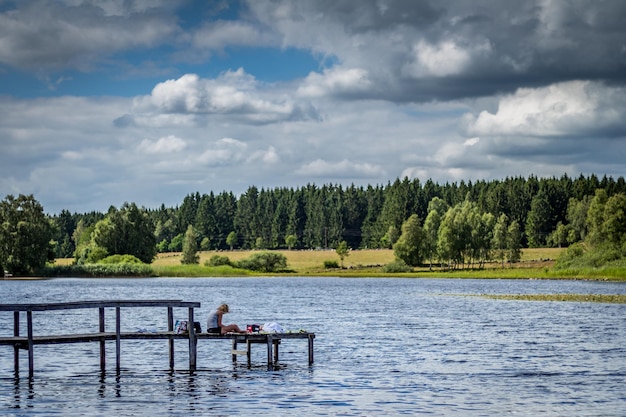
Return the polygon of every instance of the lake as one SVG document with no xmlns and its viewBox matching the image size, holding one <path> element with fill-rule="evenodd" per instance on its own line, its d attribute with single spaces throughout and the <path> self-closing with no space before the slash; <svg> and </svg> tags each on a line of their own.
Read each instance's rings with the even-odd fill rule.
<svg viewBox="0 0 626 417">
<path fill-rule="evenodd" d="M 253 345 L 250 369 L 243 358 L 233 365 L 230 355 L 230 341 L 198 341 L 198 371 L 189 374 L 186 341 L 177 341 L 176 371 L 168 371 L 167 341 L 122 341 L 122 370 L 116 374 L 114 342 L 107 342 L 107 372 L 100 373 L 98 343 L 35 346 L 35 375 L 29 381 L 26 352 L 22 353 L 20 377 L 13 375 L 13 348 L 0 346 L 0 416 L 76 416 L 307 415 L 369 416 L 380 415 L 484 416 L 504 415 L 583 416 L 625 416 L 626 408 L 626 305 L 594 303 L 493 300 L 480 294 L 514 294 L 563 293 L 626 294 L 625 283 L 575 281 L 345 278 L 56 279 L 43 281 L 0 281 L 1 303 L 32 303 L 111 299 L 180 299 L 203 303 L 195 313 L 204 331 L 209 310 L 227 302 L 231 308 L 224 321 L 241 325 L 275 321 L 288 330 L 304 329 L 315 333 L 315 364 L 308 366 L 306 340 L 283 340 L 279 364 L 273 372 L 267 369 L 265 348 Z M 35 334 L 49 330 L 59 333 L 85 322 L 97 327 L 97 309 L 34 314 Z M 122 309 L 122 330 L 166 330 L 166 309 Z M 3 335 L 12 335 L 12 312 L 0 312 L 0 328 Z M 185 309 L 174 313 L 185 320 Z M 106 310 L 109 322 L 115 310 Z"/>
</svg>

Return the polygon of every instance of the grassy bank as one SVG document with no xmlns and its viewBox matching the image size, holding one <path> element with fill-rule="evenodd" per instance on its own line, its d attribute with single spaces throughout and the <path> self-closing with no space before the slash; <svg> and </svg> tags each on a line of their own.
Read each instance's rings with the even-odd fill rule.
<svg viewBox="0 0 626 417">
<path fill-rule="evenodd" d="M 341 265 L 339 257 L 334 250 L 302 251 L 277 251 L 286 257 L 289 271 L 271 275 L 290 276 L 400 277 L 476 278 L 511 279 L 582 279 L 626 281 L 626 268 L 620 265 L 601 268 L 590 268 L 573 270 L 555 271 L 553 266 L 562 249 L 555 248 L 523 249 L 521 262 L 503 266 L 497 262 L 486 264 L 483 269 L 464 269 L 445 272 L 435 265 L 432 270 L 427 266 L 415 268 L 413 272 L 388 274 L 382 271 L 383 266 L 394 261 L 393 250 L 354 250 L 344 259 L 343 268 L 324 269 L 324 261 L 334 261 Z M 199 253 L 200 265 L 181 265 L 181 253 L 160 253 L 151 265 L 154 275 L 165 277 L 247 276 L 257 276 L 265 274 L 225 266 L 215 267 L 205 266 L 205 262 L 215 255 L 225 256 L 234 262 L 248 258 L 257 251 L 207 251 Z M 56 262 L 57 266 L 71 263 L 73 259 L 64 259 Z"/>
</svg>

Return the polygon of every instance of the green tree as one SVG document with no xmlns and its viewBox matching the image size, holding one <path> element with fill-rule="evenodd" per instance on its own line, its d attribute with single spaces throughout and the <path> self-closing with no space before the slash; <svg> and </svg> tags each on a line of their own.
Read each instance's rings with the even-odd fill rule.
<svg viewBox="0 0 626 417">
<path fill-rule="evenodd" d="M 586 223 L 587 215 L 593 195 L 584 195 L 581 200 L 575 198 L 571 198 L 568 204 L 566 219 L 571 228 L 567 241 L 570 245 L 581 240 L 585 240 L 587 233 L 587 225 Z"/>
<path fill-rule="evenodd" d="M 603 234 L 606 238 L 606 243 L 614 247 L 614 248 L 622 251 L 626 249 L 626 195 L 622 194 L 616 194 L 608 199 L 605 205 L 604 214 L 604 219 L 602 227 Z"/>
<path fill-rule="evenodd" d="M 464 266 L 464 254 L 471 236 L 471 232 L 468 224 L 464 216 L 461 204 L 457 204 L 449 209 L 444 216 L 439 229 L 438 238 L 438 246 L 437 250 L 439 259 L 448 263 L 448 266 L 456 268 L 459 264 Z"/>
<path fill-rule="evenodd" d="M 226 242 L 230 247 L 231 252 L 236 245 L 237 247 L 238 241 L 238 236 L 236 232 L 235 231 L 231 231 L 228 235 L 226 239 Z"/>
<path fill-rule="evenodd" d="M 402 225 L 402 232 L 398 240 L 393 247 L 395 258 L 404 261 L 407 265 L 416 266 L 422 262 L 424 254 L 423 252 L 424 236 L 424 232 L 421 226 L 419 217 L 415 214 L 412 214 Z"/>
<path fill-rule="evenodd" d="M 382 247 L 388 248 L 392 248 L 393 246 L 397 241 L 400 235 L 399 231 L 394 225 L 390 225 L 386 233 L 381 239 L 381 243 Z"/>
<path fill-rule="evenodd" d="M 184 235 L 182 233 L 173 237 L 171 241 L 168 246 L 169 253 L 170 252 L 181 252 L 182 250 L 183 243 L 184 239 Z"/>
<path fill-rule="evenodd" d="M 599 245 L 605 241 L 605 236 L 603 232 L 604 214 L 605 206 L 608 200 L 608 193 L 603 189 L 597 189 L 589 205 L 586 222 L 588 236 L 587 237 L 586 242 L 593 246 Z"/>
<path fill-rule="evenodd" d="M 49 220 L 43 212 L 43 208 L 33 195 L 20 195 L 16 198 L 11 195 L 7 195 L 4 200 L 0 201 L 0 264 L 14 275 L 27 275 L 34 274 L 45 265 L 46 261 L 54 259 L 54 253 L 50 244 L 53 236 L 53 229 Z"/>
<path fill-rule="evenodd" d="M 199 264 L 199 257 L 197 253 L 198 248 L 197 241 L 196 233 L 193 226 L 189 225 L 186 232 L 184 236 L 183 245 L 181 264 Z"/>
<path fill-rule="evenodd" d="M 229 233 L 234 230 L 234 219 L 237 208 L 237 201 L 233 193 L 222 192 L 216 197 L 214 205 L 215 212 L 214 216 L 215 222 L 215 236 L 211 239 L 216 248 L 221 249 L 226 249 L 229 244 L 225 241 Z"/>
<path fill-rule="evenodd" d="M 499 217 L 494 227 L 493 236 L 492 247 L 493 245 L 495 259 L 497 259 L 501 261 L 502 268 L 504 268 L 504 260 L 506 256 L 508 245 L 508 217 L 506 214 L 502 213 Z"/>
<path fill-rule="evenodd" d="M 361 226 L 361 233 L 362 235 L 361 246 L 365 248 L 379 248 L 381 244 L 380 242 L 386 230 L 383 230 L 378 221 L 384 201 L 384 191 L 381 186 L 373 187 L 369 185 L 365 193 L 366 207 L 366 212 L 365 217 Z"/>
<path fill-rule="evenodd" d="M 156 238 L 154 234 L 154 228 L 146 212 L 141 210 L 133 203 L 129 204 L 125 203 L 119 211 L 112 206 L 105 218 L 97 223 L 91 237 L 91 245 L 94 247 L 99 247 L 104 249 L 108 255 L 133 255 L 145 263 L 151 263 L 156 253 Z"/>
<path fill-rule="evenodd" d="M 207 242 L 210 246 L 212 236 L 216 235 L 216 224 L 214 215 L 215 211 L 214 207 L 215 201 L 214 193 L 210 193 L 209 195 L 203 194 L 200 200 L 193 225 L 196 233 L 196 238 L 200 240 L 207 238 Z M 208 246 L 205 250 L 209 250 Z"/>
<path fill-rule="evenodd" d="M 441 218 L 439 213 L 435 210 L 431 210 L 428 214 L 424 223 L 424 247 L 423 245 L 425 255 L 429 261 L 429 269 L 432 270 L 433 259 L 437 251 L 438 233 L 441 222 Z"/>
<path fill-rule="evenodd" d="M 567 188 L 570 183 L 569 178 L 565 178 L 560 181 L 553 179 L 540 181 L 539 192 L 532 199 L 530 212 L 528 214 L 526 226 L 526 234 L 528 238 L 528 243 L 530 247 L 541 247 L 546 245 L 548 237 L 556 228 L 559 221 L 564 222 L 566 218 L 567 208 L 569 200 Z"/>
<path fill-rule="evenodd" d="M 347 242 L 344 240 L 339 243 L 336 248 L 336 252 L 339 257 L 340 257 L 341 264 L 341 268 L 345 267 L 344 266 L 344 260 L 348 255 L 349 257 L 349 250 Z"/>
<path fill-rule="evenodd" d="M 512 221 L 508 229 L 508 244 L 507 251 L 508 249 L 507 258 L 510 263 L 517 262 L 521 259 L 522 235 L 521 229 L 517 221 Z"/>
<path fill-rule="evenodd" d="M 567 245 L 573 230 L 573 229 L 570 225 L 566 225 L 559 221 L 556 228 L 549 236 L 547 242 L 549 246 L 561 248 Z"/>
<path fill-rule="evenodd" d="M 56 231 L 54 238 L 58 243 L 55 253 L 56 258 L 67 258 L 72 257 L 75 249 L 71 236 L 76 227 L 76 222 L 74 216 L 72 216 L 70 212 L 66 210 L 62 210 L 58 216 L 54 216 L 52 220 L 55 226 L 54 228 Z"/>
<path fill-rule="evenodd" d="M 237 204 L 237 208 L 234 220 L 235 231 L 237 232 L 237 236 L 241 239 L 243 248 L 254 248 L 256 242 L 257 234 L 261 229 L 258 216 L 258 204 L 259 192 L 257 187 L 252 186 L 243 194 L 240 197 Z"/>
<path fill-rule="evenodd" d="M 492 246 L 494 226 L 495 226 L 495 217 L 490 213 L 484 213 L 480 214 L 477 206 L 474 206 L 474 211 L 471 224 L 472 225 L 471 240 L 473 246 L 472 251 L 474 259 L 479 261 L 479 267 L 482 268 L 487 260 L 491 259 L 493 246 Z"/>
<path fill-rule="evenodd" d="M 296 245 L 297 241 L 297 236 L 292 234 L 285 237 L 285 243 L 289 250 L 293 250 L 291 249 Z"/>
</svg>

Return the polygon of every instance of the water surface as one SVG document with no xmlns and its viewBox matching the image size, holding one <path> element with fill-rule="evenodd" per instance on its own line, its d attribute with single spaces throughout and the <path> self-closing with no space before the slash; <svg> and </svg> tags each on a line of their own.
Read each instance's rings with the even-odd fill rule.
<svg viewBox="0 0 626 417">
<path fill-rule="evenodd" d="M 230 356 L 230 341 L 198 341 L 198 370 L 190 375 L 185 341 L 177 341 L 176 370 L 169 371 L 166 341 L 122 341 L 122 370 L 116 373 L 114 343 L 107 343 L 108 366 L 105 374 L 100 373 L 98 344 L 35 346 L 35 378 L 28 380 L 26 351 L 21 356 L 21 375 L 13 374 L 13 348 L 0 347 L 0 415 L 124 416 L 193 415 L 399 415 L 476 416 L 481 415 L 626 416 L 626 306 L 616 304 L 498 300 L 476 296 L 481 294 L 570 293 L 625 294 L 625 284 L 575 281 L 306 278 L 270 278 L 160 279 L 60 279 L 45 281 L 0 281 L 0 298 L 3 303 L 55 302 L 106 299 L 179 299 L 202 302 L 195 315 L 205 329 L 208 310 L 226 301 L 232 308 L 225 320 L 243 325 L 275 320 L 288 330 L 304 329 L 316 333 L 314 365 L 308 366 L 306 340 L 285 340 L 281 346 L 279 367 L 272 372 L 267 370 L 265 348 L 253 345 L 253 366 L 248 369 L 244 359 L 233 365 Z M 35 332 L 67 333 L 67 327 L 97 329 L 97 309 L 34 314 Z M 165 330 L 166 309 L 122 309 L 122 330 Z M 0 313 L 1 334 L 12 335 L 12 313 Z M 107 327 L 112 329 L 113 310 L 107 310 Z M 174 313 L 183 320 L 187 312 L 183 309 Z"/>
</svg>

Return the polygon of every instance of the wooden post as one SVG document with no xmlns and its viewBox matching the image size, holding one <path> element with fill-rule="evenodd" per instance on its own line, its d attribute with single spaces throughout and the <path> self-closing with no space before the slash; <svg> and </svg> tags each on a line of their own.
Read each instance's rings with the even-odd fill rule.
<svg viewBox="0 0 626 417">
<path fill-rule="evenodd" d="M 99 343 L 100 345 L 100 364 L 101 372 L 104 372 L 106 368 L 106 344 L 104 338 L 102 338 Z M 104 307 L 99 307 L 99 332 L 104 334 L 105 330 L 105 311 Z"/>
<path fill-rule="evenodd" d="M 246 347 L 247 361 L 247 365 L 249 369 L 251 366 L 251 342 L 247 337 L 246 340 Z"/>
<path fill-rule="evenodd" d="M 274 340 L 274 363 L 277 363 L 279 359 L 279 347 L 280 339 L 276 340 Z"/>
<path fill-rule="evenodd" d="M 309 365 L 312 365 L 314 361 L 314 351 L 313 344 L 314 336 L 313 334 L 309 334 L 308 337 L 308 355 Z"/>
<path fill-rule="evenodd" d="M 34 363 L 33 340 L 33 332 L 32 311 L 27 309 L 27 325 L 28 347 L 29 373 L 29 378 L 32 378 L 34 374 Z"/>
<path fill-rule="evenodd" d="M 120 316 L 121 314 L 120 307 L 116 307 L 116 369 L 119 373 L 121 366 L 121 320 Z"/>
<path fill-rule="evenodd" d="M 237 360 L 237 353 L 236 355 L 237 347 L 237 340 L 236 336 L 233 335 L 232 338 L 231 355 L 232 353 L 232 361 L 234 364 Z"/>
<path fill-rule="evenodd" d="M 267 336 L 267 356 L 268 370 L 273 370 L 273 352 L 272 352 L 274 344 L 273 341 L 273 337 L 270 333 Z"/>
<path fill-rule="evenodd" d="M 19 321 L 20 317 L 20 312 L 18 311 L 14 311 L 14 335 L 15 337 L 19 337 L 20 333 L 20 325 Z M 19 374 L 19 347 L 16 343 L 16 345 L 14 345 L 14 365 L 15 375 L 18 376 Z"/>
<path fill-rule="evenodd" d="M 169 349 L 169 362 L 170 370 L 174 369 L 175 362 L 174 357 L 174 340 L 171 336 L 168 341 Z M 168 307 L 167 312 L 168 310 L 168 331 L 172 333 L 174 329 L 173 324 L 174 326 L 173 313 L 173 307 Z"/>
<path fill-rule="evenodd" d="M 193 307 L 189 307 L 189 313 L 188 317 L 189 323 L 188 322 L 189 338 L 189 371 L 195 371 L 196 369 L 197 343 L 195 334 L 194 317 L 194 311 Z"/>
</svg>

